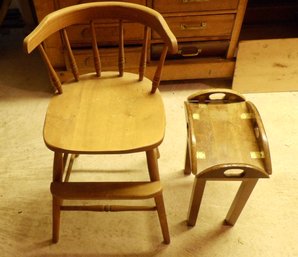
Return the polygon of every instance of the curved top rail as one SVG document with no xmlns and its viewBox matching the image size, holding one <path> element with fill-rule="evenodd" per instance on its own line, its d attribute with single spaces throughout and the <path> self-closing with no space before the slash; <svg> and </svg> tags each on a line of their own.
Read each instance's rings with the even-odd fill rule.
<svg viewBox="0 0 298 257">
<path fill-rule="evenodd" d="M 112 2 L 97 2 L 81 4 L 67 7 L 53 12 L 47 15 L 34 30 L 34 31 L 27 36 L 24 41 L 24 47 L 26 52 L 30 53 L 42 42 L 50 35 L 62 29 L 71 25 L 96 19 L 117 19 L 128 20 L 138 22 L 150 27 L 156 31 L 166 43 L 168 46 L 170 51 L 174 53 L 178 51 L 178 47 L 176 38 L 168 26 L 161 14 L 154 10 L 148 7 L 136 4 L 124 2 Z"/>
<path fill-rule="evenodd" d="M 187 99 L 189 102 L 208 103 L 229 103 L 240 102 L 245 101 L 245 97 L 233 90 L 227 89 L 217 88 L 215 89 L 211 89 L 201 90 L 189 96 Z"/>
<path fill-rule="evenodd" d="M 198 178 L 219 179 L 226 179 L 228 178 L 232 180 L 242 180 L 248 178 L 268 178 L 269 176 L 265 171 L 253 165 L 240 163 L 223 163 L 225 164 L 220 164 L 212 166 L 213 167 L 208 168 L 196 175 Z"/>
</svg>

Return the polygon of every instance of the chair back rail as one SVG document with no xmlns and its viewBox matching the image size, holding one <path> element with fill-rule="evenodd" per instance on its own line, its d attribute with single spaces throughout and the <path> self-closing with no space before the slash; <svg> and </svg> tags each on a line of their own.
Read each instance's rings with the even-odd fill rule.
<svg viewBox="0 0 298 257">
<path fill-rule="evenodd" d="M 123 25 L 123 21 L 121 20 L 119 20 L 119 47 L 118 62 L 119 76 L 123 77 L 124 67 L 124 38 Z"/>
<path fill-rule="evenodd" d="M 150 31 L 146 25 L 144 28 L 144 37 L 143 46 L 141 54 L 140 62 L 139 67 L 139 81 L 142 81 L 144 76 L 147 60 L 147 51 L 148 47 L 149 33 Z"/>
<path fill-rule="evenodd" d="M 66 29 L 62 29 L 62 33 L 65 47 L 66 47 L 67 52 L 71 68 L 73 74 L 76 81 L 80 80 L 79 79 L 79 73 L 76 61 L 73 53 L 71 47 L 70 41 L 69 41 Z"/>
<path fill-rule="evenodd" d="M 79 80 L 79 71 L 67 32 L 67 27 L 75 24 L 86 23 L 90 23 L 92 51 L 94 62 L 94 68 L 97 76 L 100 77 L 102 68 L 95 30 L 95 20 L 102 19 L 115 19 L 119 21 L 118 64 L 119 76 L 123 76 L 125 59 L 124 52 L 124 40 L 123 21 L 126 20 L 143 24 L 144 26 L 144 34 L 143 45 L 139 65 L 139 80 L 143 79 L 145 72 L 147 57 L 149 35 L 151 29 L 158 33 L 165 44 L 153 78 L 151 94 L 155 92 L 160 83 L 162 70 L 168 50 L 175 53 L 178 49 L 177 45 L 177 41 L 164 19 L 158 12 L 148 7 L 130 3 L 122 2 L 96 2 L 92 3 L 81 4 L 64 8 L 47 15 L 35 29 L 32 33 L 25 38 L 24 43 L 25 50 L 29 53 L 33 51 L 38 46 L 43 58 L 48 68 L 53 85 L 58 93 L 62 93 L 61 83 L 58 76 L 50 62 L 50 60 L 41 44 L 50 36 L 55 33 L 60 31 L 69 61 L 71 70 L 75 80 Z"/>
<path fill-rule="evenodd" d="M 92 48 L 93 52 L 94 66 L 96 73 L 96 74 L 99 78 L 101 75 L 101 64 L 99 52 L 97 44 L 97 40 L 96 36 L 94 20 L 91 20 L 90 25 L 91 29 L 92 41 Z"/>
<path fill-rule="evenodd" d="M 49 74 L 50 78 L 50 79 L 55 90 L 55 93 L 61 94 L 62 92 L 62 88 L 60 80 L 51 63 L 48 57 L 42 44 L 39 44 L 38 47 L 41 54 L 42 58 L 44 61 L 48 69 Z"/>
</svg>

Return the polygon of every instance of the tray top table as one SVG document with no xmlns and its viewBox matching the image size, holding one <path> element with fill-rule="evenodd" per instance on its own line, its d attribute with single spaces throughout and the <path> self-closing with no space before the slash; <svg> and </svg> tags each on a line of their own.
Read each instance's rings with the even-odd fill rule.
<svg viewBox="0 0 298 257">
<path fill-rule="evenodd" d="M 188 217 L 188 225 L 195 225 L 206 181 L 211 180 L 233 181 L 238 180 L 243 181 L 226 218 L 226 224 L 234 225 L 259 178 L 267 178 L 271 175 L 272 171 L 269 147 L 264 127 L 260 116 L 254 104 L 248 101 L 241 95 L 229 89 L 213 89 L 211 90 L 204 90 L 189 96 L 185 104 L 188 133 L 188 142 L 185 166 L 185 174 L 190 174 L 191 172 L 196 176 L 193 189 Z"/>
</svg>

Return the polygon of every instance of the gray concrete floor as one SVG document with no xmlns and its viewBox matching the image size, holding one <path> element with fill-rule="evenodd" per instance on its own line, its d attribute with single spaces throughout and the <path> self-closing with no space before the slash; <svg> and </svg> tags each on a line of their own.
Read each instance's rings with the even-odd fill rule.
<svg viewBox="0 0 298 257">
<path fill-rule="evenodd" d="M 28 56 L 22 52 L 21 41 L 24 36 L 20 30 L 8 35 L 0 36 L 0 255 L 4 257 L 21 256 L 85 256 L 89 257 L 102 256 L 108 257 L 115 256 L 213 256 L 245 257 L 258 256 L 265 257 L 298 256 L 298 174 L 297 170 L 298 136 L 298 96 L 296 92 L 247 94 L 246 98 L 256 104 L 263 119 L 270 144 L 273 169 L 273 176 L 269 179 L 260 180 L 250 198 L 239 219 L 234 227 L 223 226 L 223 221 L 238 187 L 238 182 L 208 182 L 196 227 L 191 228 L 186 226 L 186 217 L 192 186 L 193 176 L 184 176 L 183 171 L 185 152 L 186 133 L 183 103 L 187 96 L 202 88 L 213 86 L 229 86 L 230 81 L 204 81 L 178 84 L 168 83 L 161 86 L 167 113 L 167 131 L 165 139 L 160 148 L 161 157 L 159 162 L 161 178 L 164 186 L 164 194 L 168 220 L 172 242 L 169 246 L 162 244 L 162 238 L 156 213 L 141 212 L 133 213 L 102 213 L 74 212 L 62 214 L 61 237 L 58 244 L 51 244 L 51 195 L 49 190 L 53 154 L 45 147 L 42 137 L 43 120 L 49 100 L 52 96 L 46 73 L 37 53 Z M 141 154 L 123 156 L 81 156 L 75 165 L 73 179 L 88 176 L 95 179 L 108 176 L 108 170 L 113 170 L 112 175 L 123 178 L 133 175 L 137 179 L 147 178 L 145 155 Z M 84 173 L 80 172 L 84 168 L 88 170 Z M 123 174 L 123 170 L 127 171 L 128 175 Z"/>
</svg>

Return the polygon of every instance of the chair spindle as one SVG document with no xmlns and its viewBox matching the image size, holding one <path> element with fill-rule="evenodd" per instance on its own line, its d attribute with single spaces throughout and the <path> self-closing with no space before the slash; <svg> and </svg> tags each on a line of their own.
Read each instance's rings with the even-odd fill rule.
<svg viewBox="0 0 298 257">
<path fill-rule="evenodd" d="M 76 81 L 80 80 L 79 79 L 79 74 L 77 65 L 72 51 L 71 47 L 66 30 L 67 29 L 63 29 L 62 32 L 63 37 L 67 52 L 69 59 L 72 72 Z"/>
<path fill-rule="evenodd" d="M 144 37 L 143 46 L 141 54 L 139 69 L 139 81 L 142 81 L 145 73 L 147 58 L 148 39 L 149 37 L 149 30 L 147 26 L 145 26 L 144 29 Z"/>
<path fill-rule="evenodd" d="M 54 85 L 55 93 L 62 94 L 63 91 L 62 88 L 60 80 L 51 63 L 42 45 L 40 44 L 38 47 L 42 57 L 47 66 L 52 83 L 53 87 Z"/>
<path fill-rule="evenodd" d="M 118 62 L 119 76 L 123 77 L 124 67 L 124 38 L 123 25 L 123 21 L 121 20 L 119 20 L 119 47 Z"/>
<path fill-rule="evenodd" d="M 155 72 L 154 77 L 152 81 L 152 88 L 151 93 L 155 93 L 155 92 L 158 87 L 160 83 L 162 70 L 166 57 L 168 49 L 169 48 L 165 45 L 164 45 L 160 59 L 158 63 L 158 66 Z"/>
<path fill-rule="evenodd" d="M 96 70 L 97 77 L 100 77 L 101 75 L 101 64 L 99 52 L 97 44 L 97 41 L 95 27 L 93 19 L 90 23 L 91 30 L 92 36 L 92 46 L 94 62 L 95 72 Z"/>
</svg>

